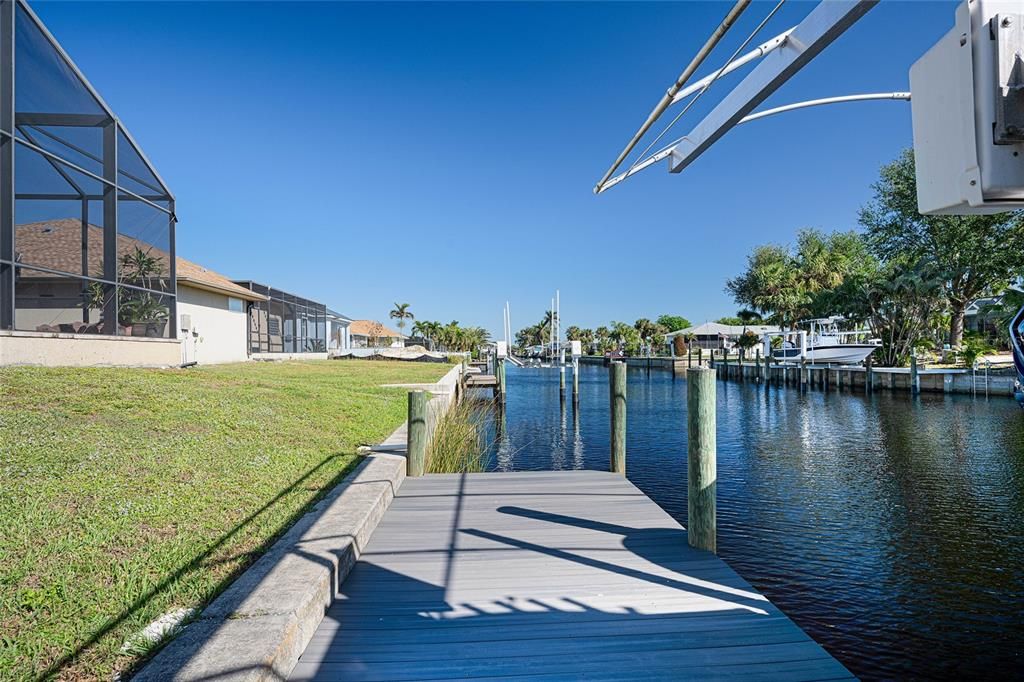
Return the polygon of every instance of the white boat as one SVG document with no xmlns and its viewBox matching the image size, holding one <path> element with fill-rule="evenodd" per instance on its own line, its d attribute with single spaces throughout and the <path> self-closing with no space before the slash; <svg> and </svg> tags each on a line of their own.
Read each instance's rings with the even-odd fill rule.
<svg viewBox="0 0 1024 682">
<path fill-rule="evenodd" d="M 783 342 L 782 348 L 772 349 L 772 357 L 781 362 L 798 362 L 805 361 L 812 364 L 824 364 L 853 365 L 862 363 L 881 345 L 878 339 L 870 339 L 870 330 L 839 331 L 839 323 L 845 319 L 837 315 L 833 317 L 808 320 L 802 322 L 810 327 L 809 331 L 801 330 L 782 333 Z M 770 340 L 767 334 L 765 340 L 767 344 Z"/>
</svg>

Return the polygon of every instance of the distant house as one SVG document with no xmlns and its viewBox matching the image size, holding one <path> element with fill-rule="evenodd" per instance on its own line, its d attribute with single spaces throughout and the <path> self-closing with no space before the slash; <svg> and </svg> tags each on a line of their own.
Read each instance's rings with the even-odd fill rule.
<svg viewBox="0 0 1024 682">
<path fill-rule="evenodd" d="M 266 303 L 267 297 L 238 285 L 222 275 L 194 263 L 177 258 L 177 307 L 179 326 L 178 333 L 182 343 L 182 362 L 194 362 L 205 364 L 245 361 L 249 359 L 248 338 L 248 315 L 250 307 Z"/>
<path fill-rule="evenodd" d="M 328 308 L 326 312 L 327 316 L 328 334 L 328 351 L 339 350 L 349 350 L 352 346 L 350 330 L 351 325 L 354 320 L 342 314 Z"/>
<path fill-rule="evenodd" d="M 280 359 L 294 357 L 304 359 L 327 358 L 327 309 L 324 304 L 259 283 L 246 280 L 235 280 L 236 285 L 263 296 L 262 300 L 249 305 L 248 344 L 250 356 L 257 359 Z"/>
<path fill-rule="evenodd" d="M 350 325 L 349 330 L 352 348 L 370 348 L 403 347 L 407 337 L 399 332 L 389 328 L 379 322 L 372 320 L 353 320 Z"/>
<path fill-rule="evenodd" d="M 735 346 L 735 342 L 746 330 L 760 337 L 767 333 L 780 333 L 781 327 L 773 325 L 727 325 L 711 322 L 706 323 L 666 334 L 666 339 L 670 344 L 677 335 L 688 339 L 692 336 L 694 340 L 689 342 L 692 347 L 707 349 L 730 349 Z"/>
<path fill-rule="evenodd" d="M 969 304 L 965 311 L 964 327 L 965 331 L 977 332 L 985 336 L 993 337 L 998 336 L 1000 332 L 997 328 L 1000 312 L 999 308 L 1002 302 L 1002 295 L 978 298 Z"/>
</svg>

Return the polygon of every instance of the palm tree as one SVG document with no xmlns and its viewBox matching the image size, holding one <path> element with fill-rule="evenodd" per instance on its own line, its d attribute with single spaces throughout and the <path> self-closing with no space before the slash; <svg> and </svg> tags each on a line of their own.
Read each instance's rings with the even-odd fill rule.
<svg viewBox="0 0 1024 682">
<path fill-rule="evenodd" d="M 736 341 L 736 345 L 739 350 L 740 360 L 741 364 L 745 358 L 745 355 L 747 351 L 757 346 L 759 342 L 757 335 L 746 329 L 738 338 Z"/>
<path fill-rule="evenodd" d="M 433 351 L 434 349 L 436 332 L 440 325 L 436 322 L 420 320 L 414 323 L 412 329 L 412 333 L 423 338 L 428 342 L 429 350 Z"/>
<path fill-rule="evenodd" d="M 394 303 L 394 309 L 389 314 L 390 318 L 398 320 L 397 325 L 400 332 L 404 334 L 404 328 L 406 324 L 406 320 L 410 320 L 414 319 L 414 315 L 409 310 L 410 303 Z"/>
<path fill-rule="evenodd" d="M 662 325 L 645 318 L 640 318 L 634 323 L 634 327 L 638 333 L 641 339 L 650 349 L 653 353 L 657 341 L 659 348 L 664 341 L 663 336 L 669 331 Z"/>
<path fill-rule="evenodd" d="M 750 309 L 745 308 L 738 311 L 735 315 L 746 325 L 760 323 L 763 321 L 761 315 L 755 311 Z"/>
</svg>

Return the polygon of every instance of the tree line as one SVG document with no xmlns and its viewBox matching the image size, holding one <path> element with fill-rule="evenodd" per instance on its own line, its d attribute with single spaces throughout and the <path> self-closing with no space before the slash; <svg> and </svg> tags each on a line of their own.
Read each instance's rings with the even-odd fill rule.
<svg viewBox="0 0 1024 682">
<path fill-rule="evenodd" d="M 418 336 L 427 342 L 429 351 L 475 352 L 490 341 L 490 334 L 486 329 L 476 326 L 463 326 L 456 320 L 445 323 L 427 320 L 414 321 L 411 331 L 414 336 Z M 404 333 L 404 328 L 409 321 L 415 320 L 415 316 L 410 309 L 410 303 L 395 303 L 389 314 L 390 318 L 396 320 L 400 331 Z"/>
<path fill-rule="evenodd" d="M 670 332 L 690 327 L 690 322 L 683 316 L 664 314 L 653 321 L 647 318 L 640 318 L 632 324 L 613 320 L 608 326 L 600 326 L 593 329 L 572 325 L 565 328 L 565 338 L 570 341 L 579 340 L 585 352 L 603 353 L 620 349 L 628 355 L 638 355 L 644 347 L 659 349 L 664 343 L 664 335 Z M 552 324 L 557 322 L 557 317 L 550 311 L 546 311 L 544 317 L 537 323 L 521 329 L 516 333 L 515 342 L 516 348 L 522 353 L 532 346 L 543 346 L 549 343 Z"/>
<path fill-rule="evenodd" d="M 475 352 L 490 341 L 490 334 L 486 329 L 476 326 L 463 326 L 457 321 L 451 321 L 447 323 L 433 321 L 419 320 L 412 327 L 413 334 L 421 337 L 427 341 L 429 350 L 434 351 L 465 352 Z"/>
<path fill-rule="evenodd" d="M 799 232 L 795 245 L 768 244 L 756 247 L 748 257 L 746 271 L 726 282 L 726 290 L 738 303 L 762 315 L 768 322 L 790 328 L 801 319 L 841 314 L 856 324 L 866 324 L 882 342 L 879 361 L 890 366 L 906 365 L 914 348 L 947 344 L 959 349 L 964 343 L 965 314 L 969 304 L 980 297 L 1003 293 L 1024 274 L 1024 211 L 980 216 L 926 216 L 918 214 L 913 151 L 907 150 L 881 169 L 879 180 L 872 186 L 874 197 L 859 211 L 859 230 L 826 233 L 811 228 Z M 1021 294 L 1012 290 L 1005 298 L 1005 306 L 1022 305 Z"/>
</svg>

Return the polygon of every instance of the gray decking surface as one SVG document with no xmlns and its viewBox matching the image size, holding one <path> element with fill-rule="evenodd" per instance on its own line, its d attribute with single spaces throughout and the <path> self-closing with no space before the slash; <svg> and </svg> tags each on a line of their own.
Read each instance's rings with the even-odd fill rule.
<svg viewBox="0 0 1024 682">
<path fill-rule="evenodd" d="M 596 679 L 604 680 L 733 678 L 777 680 L 848 679 L 850 673 L 715 555 L 689 548 L 683 528 L 622 476 L 596 471 L 557 472 L 438 475 L 407 479 L 291 675 L 292 680 L 401 680 L 465 678 Z"/>
</svg>

